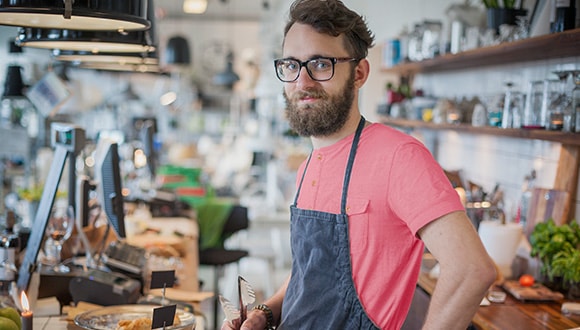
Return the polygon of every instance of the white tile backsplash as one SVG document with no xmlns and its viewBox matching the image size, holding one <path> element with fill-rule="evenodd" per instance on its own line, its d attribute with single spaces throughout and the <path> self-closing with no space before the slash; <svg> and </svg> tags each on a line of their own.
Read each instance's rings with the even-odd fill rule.
<svg viewBox="0 0 580 330">
<path fill-rule="evenodd" d="M 466 179 L 482 185 L 486 191 L 491 191 L 497 182 L 504 191 L 507 204 L 516 205 L 521 195 L 521 189 L 524 179 L 533 169 L 537 171 L 536 187 L 553 188 L 560 154 L 560 144 L 553 142 L 473 134 L 450 131 L 440 131 L 436 133 L 423 134 L 427 144 L 443 168 L 450 170 L 462 170 Z M 568 58 L 544 60 L 452 71 L 418 74 L 414 81 L 414 88 L 423 89 L 426 95 L 449 98 L 483 96 L 499 94 L 505 91 L 505 83 L 509 81 L 514 83 L 514 88 L 525 92 L 529 81 L 557 78 L 552 72 L 556 70 L 580 68 L 580 56 Z M 576 195 L 575 219 L 580 219 L 580 198 Z M 435 138 L 436 142 L 428 141 Z"/>
</svg>

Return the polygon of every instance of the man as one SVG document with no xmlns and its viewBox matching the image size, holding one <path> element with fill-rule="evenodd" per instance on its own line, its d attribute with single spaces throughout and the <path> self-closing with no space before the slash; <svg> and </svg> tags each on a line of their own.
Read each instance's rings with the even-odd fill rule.
<svg viewBox="0 0 580 330">
<path fill-rule="evenodd" d="M 366 122 L 358 109 L 358 93 L 368 77 L 370 68 L 366 56 L 373 43 L 373 37 L 362 17 L 344 6 L 340 0 L 296 0 L 290 10 L 290 20 L 285 29 L 282 59 L 275 61 L 276 74 L 284 83 L 284 94 L 287 104 L 287 116 L 292 128 L 302 136 L 309 136 L 313 145 L 313 152 L 298 171 L 296 197 L 291 209 L 292 274 L 276 294 L 250 312 L 241 329 L 264 329 L 276 324 L 281 329 L 399 329 L 407 315 L 417 281 L 423 251 L 425 246 L 439 262 L 441 271 L 423 329 L 466 329 L 483 296 L 495 278 L 495 268 L 443 171 L 422 144 L 409 136 L 383 125 Z M 236 328 L 226 322 L 222 329 Z"/>
</svg>

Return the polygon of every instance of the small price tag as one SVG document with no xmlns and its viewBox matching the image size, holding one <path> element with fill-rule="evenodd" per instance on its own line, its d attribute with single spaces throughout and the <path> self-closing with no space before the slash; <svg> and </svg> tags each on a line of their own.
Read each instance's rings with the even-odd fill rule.
<svg viewBox="0 0 580 330">
<path fill-rule="evenodd" d="M 170 306 L 165 306 L 153 309 L 152 329 L 163 328 L 174 325 L 173 324 L 176 311 L 176 305 L 168 305 Z"/>
<path fill-rule="evenodd" d="M 166 288 L 173 287 L 175 280 L 175 270 L 170 270 L 168 271 L 156 271 L 152 272 L 151 277 L 151 282 L 150 287 L 151 289 Z"/>
</svg>

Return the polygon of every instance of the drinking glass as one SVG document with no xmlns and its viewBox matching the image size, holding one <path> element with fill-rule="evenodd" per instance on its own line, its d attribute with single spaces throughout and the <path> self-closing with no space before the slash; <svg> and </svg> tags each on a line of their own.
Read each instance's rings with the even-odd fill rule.
<svg viewBox="0 0 580 330">
<path fill-rule="evenodd" d="M 513 90 L 513 83 L 506 83 L 507 89 L 505 95 L 501 126 L 503 128 L 520 128 L 522 124 L 522 117 L 523 103 L 524 98 L 522 93 L 518 91 Z"/>
<path fill-rule="evenodd" d="M 571 123 L 570 124 L 571 104 L 571 91 L 568 91 L 567 84 L 568 77 L 572 75 L 574 71 L 570 70 L 564 70 L 560 71 L 554 71 L 553 73 L 558 76 L 558 89 L 556 97 L 552 101 L 549 106 L 548 112 L 549 116 L 548 128 L 551 130 L 564 130 L 565 117 L 567 116 L 568 122 L 565 129 L 569 131 Z"/>
<path fill-rule="evenodd" d="M 74 225 L 74 211 L 71 205 L 66 208 L 56 207 L 54 210 L 47 224 L 46 230 L 46 234 L 52 241 L 53 254 L 55 259 L 55 264 L 53 268 L 53 272 L 64 273 L 70 272 L 70 268 L 61 263 L 61 256 L 63 243 L 71 236 Z"/>
<path fill-rule="evenodd" d="M 541 119 L 540 125 L 546 129 L 551 129 L 552 125 L 551 124 L 555 106 L 557 102 L 559 96 L 560 86 L 560 81 L 552 79 L 545 79 L 544 82 L 542 98 Z"/>
<path fill-rule="evenodd" d="M 541 79 L 536 81 L 530 81 L 529 83 L 525 101 L 525 105 L 522 126 L 524 128 L 540 128 L 542 124 L 541 115 L 542 103 L 543 89 L 544 83 Z"/>
</svg>

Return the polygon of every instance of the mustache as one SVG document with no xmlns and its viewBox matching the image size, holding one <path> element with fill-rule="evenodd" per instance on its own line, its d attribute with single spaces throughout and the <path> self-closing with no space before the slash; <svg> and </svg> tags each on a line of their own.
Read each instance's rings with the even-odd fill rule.
<svg viewBox="0 0 580 330">
<path fill-rule="evenodd" d="M 323 90 L 308 90 L 304 91 L 300 91 L 296 92 L 293 96 L 293 100 L 299 100 L 303 98 L 311 97 L 316 98 L 321 98 L 323 99 L 327 97 L 327 93 Z"/>
</svg>

